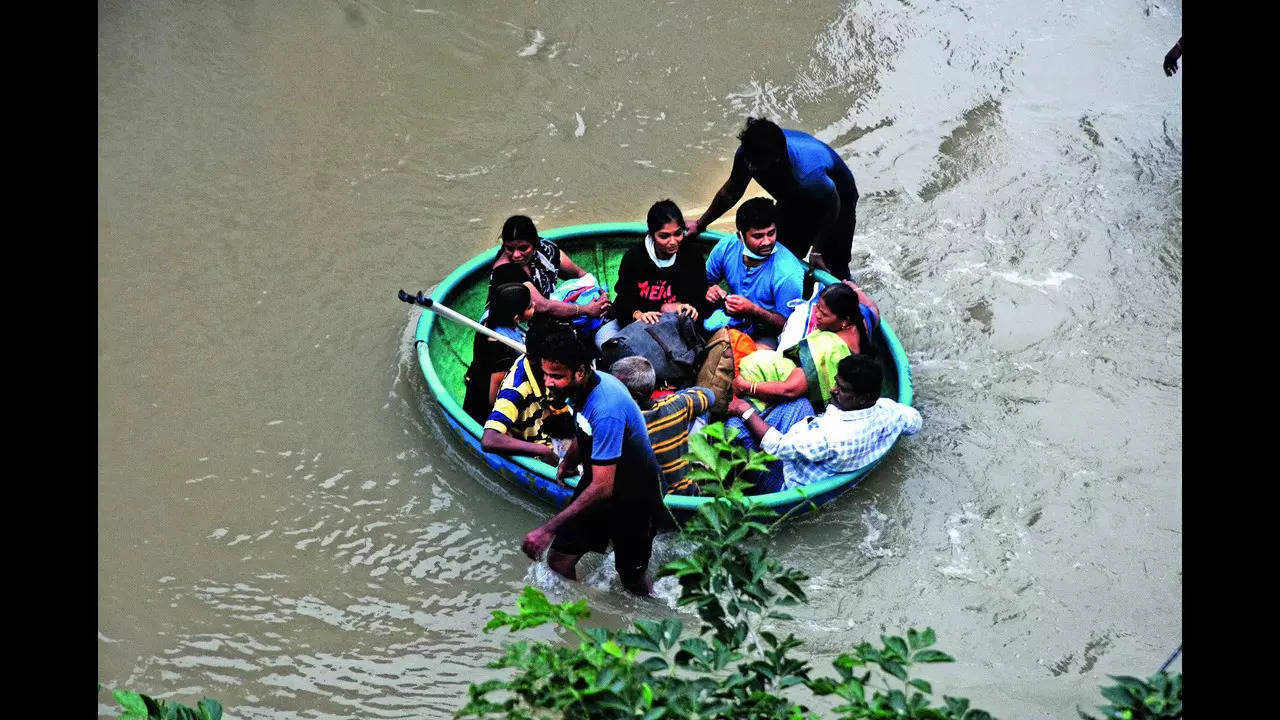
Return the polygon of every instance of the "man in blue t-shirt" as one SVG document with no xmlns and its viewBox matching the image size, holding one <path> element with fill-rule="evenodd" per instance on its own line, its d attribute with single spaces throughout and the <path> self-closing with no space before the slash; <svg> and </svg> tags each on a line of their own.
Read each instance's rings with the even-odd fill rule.
<svg viewBox="0 0 1280 720">
<path fill-rule="evenodd" d="M 736 215 L 737 236 L 722 240 L 712 250 L 707 258 L 706 280 L 709 286 L 706 296 L 707 303 L 717 304 L 723 302 L 723 312 L 730 317 L 728 325 L 748 334 L 760 345 L 776 348 L 778 335 L 784 326 L 793 301 L 802 300 L 804 267 L 788 249 L 777 244 L 776 214 L 773 201 L 767 198 L 753 198 L 742 204 Z M 704 327 L 710 330 L 724 324 L 716 321 L 724 319 L 717 311 L 705 321 Z M 723 279 L 729 287 L 728 293 L 718 285 Z"/>
<path fill-rule="evenodd" d="M 731 208 L 742 196 L 752 178 L 778 202 L 778 240 L 800 259 L 809 254 L 809 262 L 815 267 L 824 269 L 841 279 L 850 279 L 851 250 L 856 222 L 856 204 L 859 196 L 852 172 L 836 152 L 823 142 L 804 132 L 782 129 L 770 120 L 749 118 L 739 137 L 741 144 L 735 153 L 731 174 L 702 215 L 686 225 L 690 236 L 699 233 Z"/>
<path fill-rule="evenodd" d="M 576 579 L 576 563 L 588 550 L 604 554 L 612 540 L 618 577 L 626 589 L 640 595 L 651 595 L 652 586 L 647 570 L 660 513 L 665 513 L 661 494 L 662 474 L 651 446 L 644 417 L 623 384 L 613 376 L 591 369 L 593 349 L 585 346 L 572 332 L 558 332 L 545 339 L 541 361 L 545 386 L 553 397 L 566 399 L 579 415 L 577 438 L 558 469 L 558 480 L 582 460 L 583 474 L 569 504 L 547 522 L 526 535 L 521 549 L 535 561 L 546 548 L 548 566 L 568 579 Z"/>
</svg>

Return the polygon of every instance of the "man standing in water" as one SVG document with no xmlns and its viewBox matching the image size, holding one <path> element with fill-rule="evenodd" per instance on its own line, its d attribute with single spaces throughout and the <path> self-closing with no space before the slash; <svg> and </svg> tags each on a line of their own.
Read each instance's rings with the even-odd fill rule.
<svg viewBox="0 0 1280 720">
<path fill-rule="evenodd" d="M 661 472 L 651 446 L 645 420 L 625 386 L 615 377 L 591 369 L 592 352 L 571 332 L 557 332 L 545 340 L 541 362 L 545 385 L 553 397 L 566 399 L 579 414 L 576 448 L 564 457 L 562 468 L 576 466 L 583 457 L 583 475 L 568 506 L 523 538 L 522 550 L 534 561 L 546 550 L 548 566 L 568 579 L 576 579 L 576 563 L 588 550 L 604 554 L 612 540 L 617 573 L 624 587 L 637 595 L 651 595 L 652 585 L 646 574 L 660 512 L 664 512 L 661 495 Z"/>
<path fill-rule="evenodd" d="M 726 212 L 742 197 L 752 178 L 776 200 L 778 209 L 778 240 L 798 258 L 804 258 L 812 246 L 809 262 L 815 267 L 827 270 L 840 279 L 850 279 L 849 267 L 856 220 L 856 204 L 859 197 L 853 174 L 835 151 L 823 142 L 804 132 L 783 129 L 769 120 L 749 117 L 739 137 L 740 145 L 735 154 L 730 176 L 719 190 L 702 216 L 688 223 L 687 229 L 690 236 L 699 233 Z"/>
</svg>

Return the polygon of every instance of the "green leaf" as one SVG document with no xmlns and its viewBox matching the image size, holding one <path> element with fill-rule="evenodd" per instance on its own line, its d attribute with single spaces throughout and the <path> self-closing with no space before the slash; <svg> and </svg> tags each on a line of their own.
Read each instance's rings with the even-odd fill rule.
<svg viewBox="0 0 1280 720">
<path fill-rule="evenodd" d="M 724 422 L 717 422 L 704 426 L 700 432 L 690 436 L 690 440 L 703 434 L 717 440 L 724 440 Z M 702 440 L 706 443 L 706 437 Z"/>
<path fill-rule="evenodd" d="M 930 649 L 926 649 L 915 652 L 911 657 L 912 662 L 932 663 L 943 662 L 953 662 L 956 660 L 951 655 L 937 650 Z"/>
<path fill-rule="evenodd" d="M 806 684 L 815 695 L 822 696 L 829 695 L 835 692 L 837 685 L 833 679 L 829 678 L 819 678 L 810 681 Z"/>
<path fill-rule="evenodd" d="M 909 656 L 909 651 L 906 643 L 901 637 L 895 636 L 888 636 L 882 635 L 881 638 L 887 650 L 895 654 L 900 661 L 906 661 Z"/>
<path fill-rule="evenodd" d="M 936 641 L 936 637 L 932 628 L 927 628 L 922 632 L 913 628 L 908 630 L 907 637 L 911 650 L 919 650 L 930 646 Z"/>
<path fill-rule="evenodd" d="M 653 691 L 651 687 L 648 683 L 642 683 L 641 689 L 643 705 L 646 709 L 652 707 L 653 701 Z"/>
<path fill-rule="evenodd" d="M 711 469 L 716 470 L 719 457 L 718 453 L 708 442 L 707 438 L 699 434 L 694 434 L 689 437 L 689 444 L 690 450 L 689 455 L 695 461 L 702 464 Z M 719 477 L 723 477 L 722 473 Z"/>
<path fill-rule="evenodd" d="M 995 720 L 988 712 L 978 709 L 971 709 L 963 715 L 963 720 Z"/>
<path fill-rule="evenodd" d="M 909 681 L 909 684 L 917 688 L 927 694 L 932 694 L 931 684 L 924 680 L 917 678 Z"/>
<path fill-rule="evenodd" d="M 660 652 L 662 648 L 650 638 L 634 633 L 620 633 L 617 637 L 618 642 L 628 647 L 632 647 L 653 652 Z"/>
<path fill-rule="evenodd" d="M 202 711 L 202 720 L 221 720 L 223 713 L 223 706 L 219 701 L 212 699 L 204 698 L 196 705 Z"/>
<path fill-rule="evenodd" d="M 660 627 L 661 643 L 663 650 L 668 649 L 676 643 L 680 636 L 683 630 L 683 625 L 681 621 L 677 619 L 667 619 L 662 622 Z"/>
<path fill-rule="evenodd" d="M 124 690 L 114 690 L 113 695 L 117 702 L 125 709 L 125 713 L 120 715 L 116 720 L 146 720 L 148 716 L 147 708 L 140 694 L 132 691 Z"/>
<path fill-rule="evenodd" d="M 957 718 L 961 718 L 969 707 L 970 701 L 966 698 L 957 698 L 944 695 L 943 698 L 947 708 Z"/>
<path fill-rule="evenodd" d="M 665 706 L 659 706 L 650 710 L 643 716 L 642 720 L 657 720 L 667 713 L 668 708 Z"/>
<path fill-rule="evenodd" d="M 890 660 L 882 659 L 877 662 L 885 671 L 904 681 L 908 680 L 908 675 L 905 669 L 899 664 Z"/>
</svg>

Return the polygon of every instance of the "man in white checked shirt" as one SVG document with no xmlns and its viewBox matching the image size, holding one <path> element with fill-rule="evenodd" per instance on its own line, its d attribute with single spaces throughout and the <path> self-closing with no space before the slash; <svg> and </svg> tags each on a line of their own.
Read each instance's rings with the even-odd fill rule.
<svg viewBox="0 0 1280 720">
<path fill-rule="evenodd" d="M 854 354 L 839 361 L 829 404 L 824 414 L 799 421 L 784 435 L 757 414 L 749 403 L 735 396 L 731 401 L 727 411 L 743 418 L 746 427 L 761 448 L 779 458 L 783 463 L 781 477 L 775 470 L 761 478 L 760 490 L 767 493 L 803 486 L 826 478 L 833 474 L 851 472 L 872 464 L 887 452 L 899 434 L 915 434 L 922 427 L 922 418 L 915 409 L 879 395 L 883 374 L 876 361 L 864 355 Z"/>
</svg>

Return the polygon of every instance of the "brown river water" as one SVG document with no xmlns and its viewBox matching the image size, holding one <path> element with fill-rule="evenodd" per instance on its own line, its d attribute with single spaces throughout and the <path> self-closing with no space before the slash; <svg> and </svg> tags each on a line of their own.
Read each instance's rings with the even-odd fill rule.
<svg viewBox="0 0 1280 720">
<path fill-rule="evenodd" d="M 394 291 L 428 289 L 463 261 L 493 246 L 504 217 L 526 212 L 543 227 L 642 219 L 652 201 L 670 196 L 694 217 L 724 178 L 744 117 L 759 113 L 828 141 L 850 164 L 861 192 L 853 275 L 875 297 L 909 353 L 924 425 L 853 492 L 779 534 L 772 549 L 809 575 L 809 603 L 791 625 L 820 670 L 850 643 L 929 624 L 958 663 L 924 669 L 939 694 L 963 695 L 1003 718 L 1065 719 L 1098 704 L 1107 673 L 1147 676 L 1182 642 L 1182 74 L 1165 78 L 1159 62 L 1181 31 L 1181 7 L 1140 0 L 1052 3 L 871 0 L 820 2 L 649 0 L 598 3 L 345 0 L 338 2 L 99 2 L 98 13 L 98 681 L 192 703 L 204 694 L 224 702 L 230 718 L 449 718 L 510 636 L 479 632 L 493 609 L 511 609 L 522 586 L 533 582 L 557 599 L 589 598 L 597 622 L 616 628 L 639 616 L 696 618 L 674 608 L 674 592 L 644 602 L 618 593 L 609 563 L 584 559 L 585 583 L 562 583 L 521 555 L 519 539 L 549 513 L 501 484 L 448 435 L 409 349 L 416 314 Z M 98 717 L 115 716 L 103 691 Z"/>
</svg>

